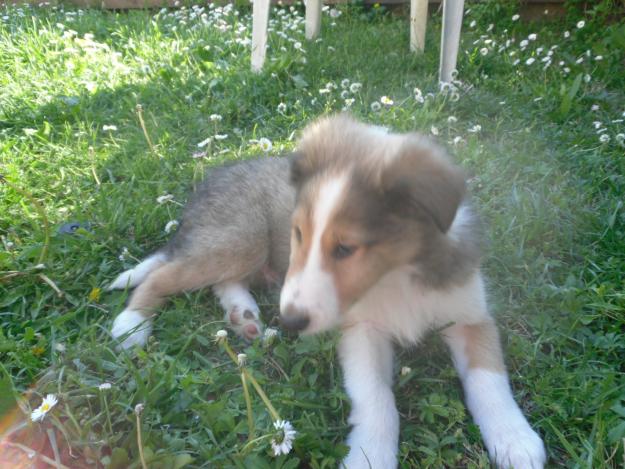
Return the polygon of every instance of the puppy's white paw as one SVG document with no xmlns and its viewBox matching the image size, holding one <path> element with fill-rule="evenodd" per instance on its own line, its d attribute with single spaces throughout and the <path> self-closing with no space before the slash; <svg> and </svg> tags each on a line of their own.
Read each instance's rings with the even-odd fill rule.
<svg viewBox="0 0 625 469">
<path fill-rule="evenodd" d="M 263 325 L 259 318 L 259 311 L 255 308 L 240 306 L 235 306 L 226 312 L 225 320 L 229 323 L 232 330 L 240 336 L 248 340 L 254 340 L 262 334 L 263 329 Z"/>
<path fill-rule="evenodd" d="M 500 469 L 543 469 L 546 461 L 546 455 L 544 445 L 538 434 L 531 429 L 527 423 L 526 425 L 511 429 L 506 432 L 491 436 L 491 441 L 487 442 L 488 449 L 492 459 Z"/>
<path fill-rule="evenodd" d="M 139 281 L 135 279 L 134 273 L 134 269 L 130 269 L 123 272 L 106 288 L 108 291 L 118 289 L 132 288 L 137 285 Z"/>
<path fill-rule="evenodd" d="M 123 336 L 123 340 L 119 343 L 122 349 L 128 349 L 135 345 L 144 346 L 150 336 L 152 328 L 151 320 L 145 317 L 141 312 L 133 310 L 125 310 L 117 316 L 114 321 L 111 332 L 112 336 L 117 339 Z"/>
<path fill-rule="evenodd" d="M 354 429 L 348 438 L 347 443 L 350 448 L 349 453 L 345 459 L 339 467 L 349 469 L 393 469 L 397 467 L 397 452 L 396 443 L 391 441 L 385 442 L 383 437 L 381 438 L 375 437 L 374 439 L 363 434 L 358 429 Z"/>
<path fill-rule="evenodd" d="M 133 268 L 125 271 L 118 276 L 107 288 L 107 290 L 133 288 L 142 283 L 151 272 L 161 266 L 166 262 L 166 256 L 160 253 L 158 253 L 149 257 Z"/>
</svg>

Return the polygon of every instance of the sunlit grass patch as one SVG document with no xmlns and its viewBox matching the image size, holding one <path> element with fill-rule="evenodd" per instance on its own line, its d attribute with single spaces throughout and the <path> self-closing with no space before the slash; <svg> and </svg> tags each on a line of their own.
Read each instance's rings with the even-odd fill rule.
<svg viewBox="0 0 625 469">
<path fill-rule="evenodd" d="M 342 5 L 325 11 L 322 39 L 311 43 L 304 40 L 302 7 L 273 9 L 267 67 L 258 76 L 249 70 L 251 23 L 249 7 L 211 6 L 151 11 L 115 12 L 62 8 L 1 7 L 0 16 L 0 170 L 7 183 L 0 185 L 0 392 L 3 440 L 0 465 L 44 457 L 74 467 L 141 467 L 141 456 L 150 467 L 336 467 L 343 456 L 349 407 L 335 355 L 333 335 L 302 339 L 278 335 L 249 345 L 231 336 L 229 342 L 280 416 L 296 428 L 292 450 L 276 457 L 274 420 L 260 396 L 250 387 L 247 400 L 239 368 L 213 338 L 224 325 L 217 301 L 206 291 L 174 297 L 161 312 L 146 350 L 118 352 L 108 333 L 113 317 L 122 310 L 128 292 L 105 293 L 107 282 L 167 241 L 189 192 L 212 166 L 262 155 L 276 157 L 292 149 L 299 129 L 320 114 L 345 110 L 369 122 L 401 130 L 421 130 L 445 144 L 467 170 L 474 201 L 487 226 L 490 243 L 485 263 L 493 309 L 501 327 L 514 392 L 529 420 L 544 437 L 554 467 L 620 467 L 625 433 L 623 358 L 625 346 L 624 256 L 625 118 L 622 24 L 604 23 L 599 13 L 571 17 L 559 23 L 526 23 L 515 18 L 518 9 L 498 1 L 476 5 L 466 14 L 457 81 L 442 88 L 436 82 L 440 17 L 430 20 L 426 54 L 415 56 L 408 51 L 408 20 L 374 9 Z M 465 409 L 456 375 L 441 341 L 434 335 L 414 350 L 399 352 L 395 387 L 401 418 L 400 464 L 404 467 L 489 467 L 479 433 Z M 255 291 L 265 322 L 276 328 L 277 293 Z M 39 423 L 30 418 L 48 393 L 59 399 Z M 77 223 L 71 234 L 60 228 Z"/>
</svg>

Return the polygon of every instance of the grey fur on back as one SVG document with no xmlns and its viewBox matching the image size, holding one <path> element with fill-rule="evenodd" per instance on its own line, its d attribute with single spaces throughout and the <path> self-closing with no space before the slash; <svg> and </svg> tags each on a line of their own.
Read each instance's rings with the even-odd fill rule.
<svg viewBox="0 0 625 469">
<path fill-rule="evenodd" d="M 288 267 L 290 244 L 290 219 L 295 203 L 295 192 L 289 181 L 291 157 L 281 157 L 265 157 L 233 164 L 209 170 L 205 178 L 191 197 L 184 210 L 179 228 L 164 250 L 169 259 L 186 260 L 194 264 L 201 262 L 210 253 L 211 258 L 205 261 L 214 268 L 216 263 L 224 269 L 221 281 L 240 280 L 240 274 L 253 275 L 266 266 L 282 276 Z M 245 265 L 235 265 L 242 259 L 246 259 Z"/>
</svg>

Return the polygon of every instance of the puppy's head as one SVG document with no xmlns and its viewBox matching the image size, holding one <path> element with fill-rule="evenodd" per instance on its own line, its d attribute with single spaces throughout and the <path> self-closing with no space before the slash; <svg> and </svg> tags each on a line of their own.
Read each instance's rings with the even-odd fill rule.
<svg viewBox="0 0 625 469">
<path fill-rule="evenodd" d="M 463 172 L 451 163 L 442 149 L 418 134 L 392 134 L 381 128 L 358 123 L 344 114 L 319 120 L 305 129 L 292 164 L 292 181 L 297 191 L 297 200 L 292 219 L 290 263 L 280 301 L 281 318 L 285 327 L 307 333 L 323 331 L 340 324 L 342 315 L 387 272 L 402 265 L 414 263 L 429 245 L 446 234 L 464 195 L 465 185 Z"/>
</svg>

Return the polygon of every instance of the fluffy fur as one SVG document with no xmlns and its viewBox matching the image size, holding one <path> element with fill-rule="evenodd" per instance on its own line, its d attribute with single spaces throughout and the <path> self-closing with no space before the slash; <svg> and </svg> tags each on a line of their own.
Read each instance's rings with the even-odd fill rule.
<svg viewBox="0 0 625 469">
<path fill-rule="evenodd" d="M 349 453 L 343 464 L 348 468 L 394 468 L 397 464 L 399 421 L 392 390 L 393 343 L 414 344 L 431 328 L 442 328 L 464 387 L 467 405 L 482 433 L 490 457 L 500 468 L 543 468 L 546 456 L 541 439 L 530 427 L 513 398 L 504 365 L 497 329 L 490 315 L 480 268 L 480 234 L 465 193 L 465 177 L 440 147 L 419 134 L 394 134 L 378 127 L 367 126 L 344 115 L 321 119 L 305 129 L 294 154 L 284 158 L 268 158 L 226 167 L 210 173 L 187 206 L 180 229 L 167 246 L 113 282 L 112 288 L 136 287 L 125 310 L 115 321 L 113 332 L 123 347 L 144 343 L 150 330 L 151 316 L 169 294 L 212 285 L 234 330 L 251 339 L 261 332 L 257 306 L 247 288 L 252 283 L 267 277 L 286 277 L 279 301 L 283 326 L 308 335 L 335 327 L 342 330 L 339 354 L 352 407 L 350 418 Z"/>
</svg>

